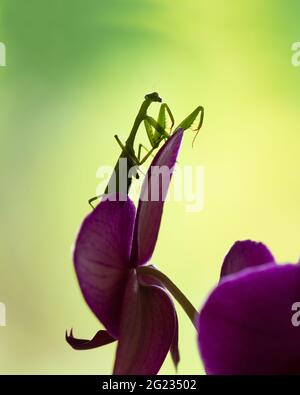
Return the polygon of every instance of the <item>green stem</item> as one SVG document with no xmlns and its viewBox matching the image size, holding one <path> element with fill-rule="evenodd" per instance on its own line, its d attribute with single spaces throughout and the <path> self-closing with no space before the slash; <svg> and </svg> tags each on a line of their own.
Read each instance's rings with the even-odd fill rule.
<svg viewBox="0 0 300 395">
<path fill-rule="evenodd" d="M 198 315 L 197 311 L 191 303 L 175 284 L 164 274 L 158 270 L 147 266 L 144 266 L 136 268 L 137 273 L 142 274 L 153 277 L 160 281 L 178 302 L 186 313 L 194 326 L 197 330 L 196 322 L 195 322 Z"/>
</svg>

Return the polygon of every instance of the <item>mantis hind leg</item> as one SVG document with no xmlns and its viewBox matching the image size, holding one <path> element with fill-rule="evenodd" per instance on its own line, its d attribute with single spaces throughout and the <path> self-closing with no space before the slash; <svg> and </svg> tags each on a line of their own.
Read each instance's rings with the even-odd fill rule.
<svg viewBox="0 0 300 395">
<path fill-rule="evenodd" d="M 121 148 L 130 162 L 138 166 L 139 164 L 139 160 L 134 156 L 129 153 L 127 148 L 126 147 L 121 141 L 117 135 L 114 136 L 118 144 Z M 99 199 L 103 198 L 102 197 L 107 195 L 108 191 L 108 185 L 104 193 L 93 197 L 88 200 L 88 204 L 94 209 L 95 208 L 93 204 L 92 203 Z M 136 178 L 139 178 L 138 172 L 136 175 Z"/>
<path fill-rule="evenodd" d="M 130 153 L 126 146 L 126 145 L 123 144 L 117 135 L 114 136 L 114 137 L 124 153 L 125 153 L 126 157 L 130 160 L 130 162 L 136 166 L 138 166 L 140 165 L 139 160 L 139 154 L 137 158 L 136 155 L 134 153 Z"/>
<path fill-rule="evenodd" d="M 150 156 L 153 156 L 153 152 L 156 150 L 157 146 L 153 147 L 152 149 L 148 150 L 147 149 L 148 153 L 145 156 L 145 157 L 140 160 L 140 165 L 144 164 Z M 163 140 L 162 138 L 161 141 Z"/>
<path fill-rule="evenodd" d="M 88 203 L 94 210 L 95 208 L 92 203 L 97 200 L 106 195 L 104 194 L 101 195 L 93 197 L 88 200 Z"/>
<path fill-rule="evenodd" d="M 151 156 L 153 156 L 152 152 L 150 151 L 152 150 L 147 149 L 143 144 L 139 144 L 138 153 L 138 160 L 141 165 L 141 161 L 145 160 L 144 159 L 144 157 L 142 160 L 141 156 L 141 152 L 143 148 L 147 153 L 148 154 L 150 153 Z"/>
</svg>

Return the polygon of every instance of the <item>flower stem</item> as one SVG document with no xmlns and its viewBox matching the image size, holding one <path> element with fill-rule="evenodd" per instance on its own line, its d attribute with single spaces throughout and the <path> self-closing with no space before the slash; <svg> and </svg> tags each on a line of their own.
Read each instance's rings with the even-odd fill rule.
<svg viewBox="0 0 300 395">
<path fill-rule="evenodd" d="M 160 281 L 172 295 L 177 301 L 181 306 L 189 318 L 196 329 L 197 330 L 196 320 L 198 313 L 197 311 L 191 303 L 175 284 L 163 273 L 156 269 L 148 266 L 143 266 L 136 268 L 137 273 L 142 274 L 153 277 Z"/>
</svg>

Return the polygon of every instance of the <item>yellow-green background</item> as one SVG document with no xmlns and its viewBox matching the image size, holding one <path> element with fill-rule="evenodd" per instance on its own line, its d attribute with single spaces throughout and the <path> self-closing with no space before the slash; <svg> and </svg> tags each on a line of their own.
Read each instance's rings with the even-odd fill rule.
<svg viewBox="0 0 300 395">
<path fill-rule="evenodd" d="M 190 148 L 193 132 L 186 133 L 180 163 L 205 166 L 205 210 L 199 213 L 186 213 L 184 203 L 171 203 L 166 206 L 158 244 L 152 261 L 173 279 L 198 308 L 216 282 L 223 256 L 235 240 L 249 238 L 266 242 L 279 261 L 297 261 L 299 254 L 300 193 L 299 180 L 299 142 L 300 69 L 291 66 L 291 44 L 300 40 L 300 6 L 297 0 L 242 1 L 238 0 L 62 0 L 0 0 L 0 40 L 7 45 L 7 68 L 0 68 L 0 170 L 1 174 L 0 237 L 0 300 L 7 306 L 7 328 L 0 327 L 0 373 L 111 373 L 115 345 L 84 352 L 73 351 L 64 340 L 64 329 L 73 327 L 76 335 L 89 338 L 99 329 L 99 323 L 85 305 L 77 284 L 72 265 L 71 247 L 79 225 L 89 210 L 87 199 L 94 194 L 97 183 L 95 172 L 100 165 L 113 165 L 120 150 L 112 137 L 115 131 L 126 137 L 144 94 L 156 89 L 170 105 L 178 121 L 201 103 L 206 109 L 205 123 L 194 149 Z M 203 372 L 196 345 L 195 330 L 178 307 L 180 319 L 181 374 Z M 160 373 L 174 373 L 169 356 Z"/>
</svg>

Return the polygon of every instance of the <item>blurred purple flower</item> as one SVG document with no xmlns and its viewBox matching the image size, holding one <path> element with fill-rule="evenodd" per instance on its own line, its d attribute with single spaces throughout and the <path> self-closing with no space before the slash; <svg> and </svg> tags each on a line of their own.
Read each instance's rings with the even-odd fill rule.
<svg viewBox="0 0 300 395">
<path fill-rule="evenodd" d="M 106 329 L 98 332 L 91 340 L 75 339 L 72 332 L 65 335 L 69 344 L 76 349 L 88 349 L 98 347 L 118 340 L 114 369 L 114 374 L 157 374 L 168 352 L 170 351 L 176 365 L 179 361 L 178 342 L 178 328 L 177 315 L 172 300 L 160 281 L 138 270 L 138 267 L 147 263 L 153 254 L 158 235 L 162 214 L 164 201 L 169 187 L 171 176 L 177 157 L 182 139 L 183 131 L 179 129 L 164 145 L 155 157 L 146 175 L 137 211 L 129 198 L 125 201 L 111 200 L 112 196 L 100 203 L 84 221 L 77 237 L 74 255 L 75 268 L 81 290 L 89 307 Z M 169 179 L 162 179 L 162 174 L 156 171 L 163 166 L 171 170 Z M 159 195 L 156 201 L 149 199 L 154 189 L 158 188 Z"/>
<path fill-rule="evenodd" d="M 198 338 L 199 348 L 207 374 L 300 374 L 300 328 L 292 325 L 292 305 L 300 300 L 300 264 L 293 264 L 277 265 L 271 253 L 263 244 L 249 241 L 236 242 L 224 260 L 219 285 L 212 291 L 200 313 L 198 320 Z"/>
</svg>

